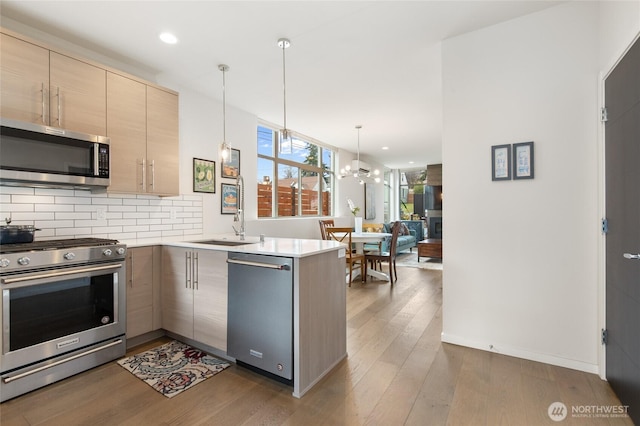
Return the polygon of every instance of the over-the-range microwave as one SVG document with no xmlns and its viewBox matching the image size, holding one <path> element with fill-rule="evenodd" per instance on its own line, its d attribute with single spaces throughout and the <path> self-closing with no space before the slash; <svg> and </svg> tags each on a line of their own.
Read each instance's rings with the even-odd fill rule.
<svg viewBox="0 0 640 426">
<path fill-rule="evenodd" d="M 26 185 L 52 187 L 63 187 L 70 186 L 86 188 L 106 188 L 110 182 L 110 149 L 108 137 L 86 134 L 53 127 L 3 118 L 0 118 L 0 184 L 11 185 Z"/>
</svg>

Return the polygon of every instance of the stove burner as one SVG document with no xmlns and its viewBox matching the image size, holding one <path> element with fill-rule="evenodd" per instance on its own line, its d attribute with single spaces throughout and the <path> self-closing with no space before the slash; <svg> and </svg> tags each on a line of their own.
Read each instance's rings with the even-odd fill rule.
<svg viewBox="0 0 640 426">
<path fill-rule="evenodd" d="M 34 251 L 52 250 L 59 249 L 80 247 L 101 246 L 113 245 L 118 244 L 118 240 L 95 238 L 85 238 L 75 239 L 70 239 L 47 240 L 28 243 L 21 243 L 0 245 L 0 254 L 25 252 Z"/>
</svg>

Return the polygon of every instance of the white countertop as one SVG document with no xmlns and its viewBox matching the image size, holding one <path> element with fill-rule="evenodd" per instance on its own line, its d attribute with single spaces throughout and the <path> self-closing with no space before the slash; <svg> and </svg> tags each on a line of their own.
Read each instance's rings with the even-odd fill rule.
<svg viewBox="0 0 640 426">
<path fill-rule="evenodd" d="M 263 243 L 258 236 L 245 236 L 245 244 L 231 246 L 199 243 L 203 241 L 218 240 L 241 243 L 240 238 L 233 234 L 215 234 L 213 235 L 185 236 L 138 240 L 125 240 L 119 241 L 132 248 L 153 245 L 159 245 L 189 248 L 236 252 L 293 257 L 305 257 L 325 252 L 334 251 L 344 248 L 343 244 L 333 241 L 309 239 L 277 238 L 265 237 Z"/>
</svg>

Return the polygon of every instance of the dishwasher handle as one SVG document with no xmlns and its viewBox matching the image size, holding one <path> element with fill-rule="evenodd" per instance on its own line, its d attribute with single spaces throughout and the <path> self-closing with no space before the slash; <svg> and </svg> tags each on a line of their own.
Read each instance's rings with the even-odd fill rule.
<svg viewBox="0 0 640 426">
<path fill-rule="evenodd" d="M 232 264 L 236 264 L 240 265 L 256 267 L 272 269 L 279 270 L 286 270 L 286 271 L 290 270 L 290 265 L 286 264 L 272 264 L 260 262 L 249 261 L 234 259 L 227 259 L 227 263 Z"/>
</svg>

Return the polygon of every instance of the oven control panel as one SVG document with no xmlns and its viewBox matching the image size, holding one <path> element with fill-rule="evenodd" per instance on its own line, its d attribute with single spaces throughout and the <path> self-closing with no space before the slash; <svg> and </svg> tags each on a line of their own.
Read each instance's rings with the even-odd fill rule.
<svg viewBox="0 0 640 426">
<path fill-rule="evenodd" d="M 100 263 L 108 261 L 120 261 L 125 259 L 126 251 L 126 245 L 120 243 L 107 246 L 82 247 L 26 251 L 13 253 L 4 253 L 0 254 L 0 270 L 3 275 L 21 272 L 26 272 L 42 268 L 51 268 L 82 264 Z"/>
</svg>

